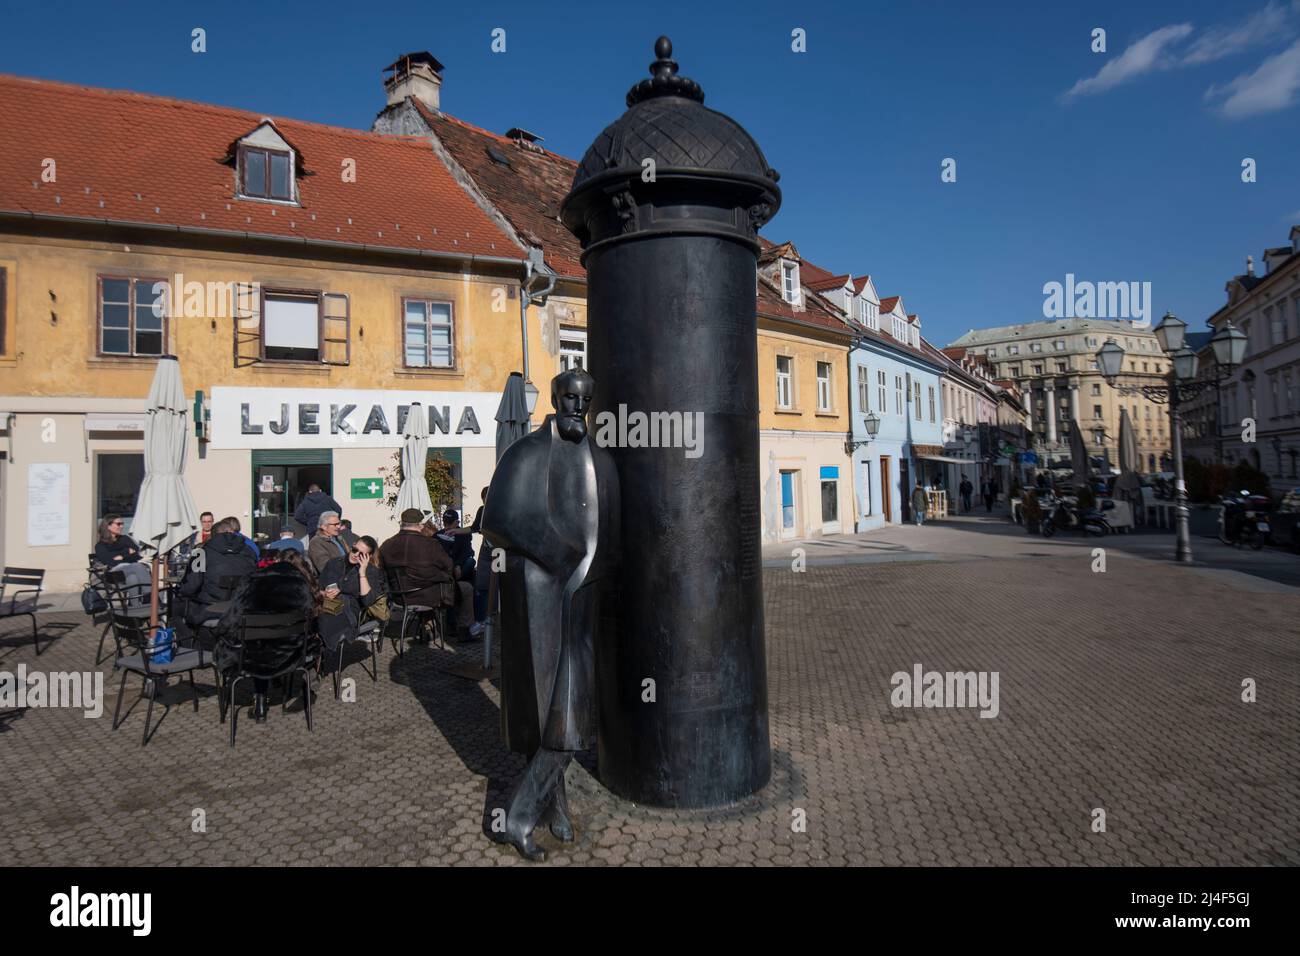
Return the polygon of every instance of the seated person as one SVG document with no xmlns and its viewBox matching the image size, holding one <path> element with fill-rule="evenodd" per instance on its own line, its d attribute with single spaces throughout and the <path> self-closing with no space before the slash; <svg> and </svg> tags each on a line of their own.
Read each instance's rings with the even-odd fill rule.
<svg viewBox="0 0 1300 956">
<path fill-rule="evenodd" d="M 342 603 L 338 613 L 330 613 L 328 605 L 324 606 L 318 620 L 320 637 L 330 653 L 336 652 L 340 642 L 355 634 L 361 622 L 362 612 L 386 593 L 386 587 L 379 562 L 378 545 L 371 536 L 361 536 L 349 555 L 336 557 L 328 561 L 317 582 L 325 598 L 337 598 Z"/>
<path fill-rule="evenodd" d="M 206 544 L 196 550 L 189 569 L 181 585 L 180 596 L 188 601 L 184 614 L 184 622 L 195 628 L 211 617 L 210 606 L 228 600 L 230 596 L 221 586 L 221 579 L 230 577 L 245 578 L 256 569 L 258 560 L 245 538 L 236 531 L 237 525 L 234 518 L 226 518 L 214 525 L 214 533 Z"/>
<path fill-rule="evenodd" d="M 472 535 L 460 527 L 460 516 L 455 510 L 449 509 L 443 513 L 443 528 L 436 536 L 452 560 L 455 581 L 454 596 L 454 606 L 447 611 L 448 634 L 456 633 L 459 623 L 468 629 L 472 626 L 473 593 L 475 578 L 475 561 L 472 544 Z M 481 629 L 475 629 L 468 635 L 471 641 L 478 637 Z"/>
<path fill-rule="evenodd" d="M 342 527 L 339 512 L 327 511 L 320 515 L 317 533 L 312 537 L 306 552 L 307 559 L 318 575 L 329 561 L 337 557 L 347 557 L 351 550 L 348 540 L 342 533 Z"/>
<path fill-rule="evenodd" d="M 424 525 L 423 514 L 418 508 L 404 510 L 400 516 L 401 528 L 398 533 L 383 543 L 379 551 L 382 567 L 391 570 L 401 568 L 403 583 L 414 592 L 398 599 L 407 604 L 420 605 L 436 608 L 442 607 L 444 590 L 453 580 L 452 561 L 447 552 L 433 536 L 422 531 Z"/>
<path fill-rule="evenodd" d="M 243 620 L 246 615 L 287 613 L 301 611 L 311 627 L 319 606 L 315 576 L 308 564 L 293 549 L 277 549 L 277 561 L 266 567 L 253 570 L 241 582 L 215 630 L 217 641 L 214 650 L 214 660 L 225 681 L 236 677 Z M 301 635 L 282 640 L 251 642 L 244 656 L 245 670 L 275 672 L 294 660 L 301 648 Z M 253 718 L 260 723 L 266 720 L 268 685 L 267 679 L 255 678 Z"/>
<path fill-rule="evenodd" d="M 95 548 L 95 559 L 100 563 L 110 568 L 141 561 L 140 548 L 130 537 L 123 533 L 124 519 L 117 514 L 107 514 L 101 522 L 99 529 L 99 538 Z"/>
</svg>

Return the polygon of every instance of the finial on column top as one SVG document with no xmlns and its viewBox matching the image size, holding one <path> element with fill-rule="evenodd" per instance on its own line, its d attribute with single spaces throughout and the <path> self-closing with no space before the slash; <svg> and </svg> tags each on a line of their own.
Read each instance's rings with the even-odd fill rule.
<svg viewBox="0 0 1300 956">
<path fill-rule="evenodd" d="M 627 94 L 626 102 L 628 107 L 644 100 L 659 96 L 680 96 L 703 103 L 704 99 L 703 91 L 695 81 L 678 74 L 678 63 L 672 59 L 672 41 L 666 36 L 660 36 L 656 41 L 654 49 L 657 59 L 648 67 L 652 79 L 639 81 Z"/>
</svg>

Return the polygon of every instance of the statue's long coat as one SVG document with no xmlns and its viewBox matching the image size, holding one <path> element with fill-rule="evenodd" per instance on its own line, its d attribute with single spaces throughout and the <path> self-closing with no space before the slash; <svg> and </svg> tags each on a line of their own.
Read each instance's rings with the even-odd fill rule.
<svg viewBox="0 0 1300 956">
<path fill-rule="evenodd" d="M 577 444 L 560 438 L 552 415 L 540 428 L 511 444 L 497 465 L 483 514 L 482 531 L 491 545 L 507 551 L 506 573 L 500 579 L 502 632 L 501 643 L 502 674 L 501 701 L 503 735 L 509 749 L 531 755 L 541 745 L 553 750 L 576 751 L 591 747 L 595 738 L 594 636 L 600 614 L 600 594 L 616 579 L 613 574 L 618 552 L 619 480 L 610 455 L 587 437 Z"/>
</svg>

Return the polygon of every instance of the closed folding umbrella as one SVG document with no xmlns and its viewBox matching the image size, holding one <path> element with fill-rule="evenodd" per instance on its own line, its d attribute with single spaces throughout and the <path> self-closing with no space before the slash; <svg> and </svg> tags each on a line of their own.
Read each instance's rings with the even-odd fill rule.
<svg viewBox="0 0 1300 956">
<path fill-rule="evenodd" d="M 425 478 L 428 444 L 428 427 L 427 416 L 420 403 L 413 403 L 406 419 L 403 435 L 404 441 L 401 453 L 403 479 L 398 491 L 397 502 L 398 513 L 409 508 L 420 509 L 426 520 L 433 515 L 433 507 Z"/>
<path fill-rule="evenodd" d="M 496 460 L 499 461 L 507 448 L 514 442 L 528 433 L 530 420 L 527 404 L 527 398 L 523 376 L 518 372 L 512 372 L 508 377 L 495 418 L 497 425 L 495 444 Z"/>
<path fill-rule="evenodd" d="M 1141 457 L 1138 449 L 1136 431 L 1133 427 L 1126 409 L 1121 408 L 1120 416 L 1118 457 L 1121 475 L 1116 484 L 1117 493 L 1122 493 L 1126 498 L 1139 499 L 1141 494 L 1141 483 L 1138 473 L 1141 463 Z"/>
<path fill-rule="evenodd" d="M 1090 465 L 1082 433 L 1076 420 L 1070 419 L 1070 443 L 1071 461 L 1074 474 L 1074 481 L 1076 485 L 1084 485 L 1088 483 Z"/>
<path fill-rule="evenodd" d="M 147 401 L 144 441 L 145 475 L 138 494 L 132 534 L 139 544 L 154 551 L 152 573 L 151 626 L 157 626 L 157 585 L 159 556 L 190 538 L 199 528 L 198 511 L 183 478 L 187 449 L 188 427 L 188 408 L 176 357 L 164 356 L 158 363 Z"/>
</svg>

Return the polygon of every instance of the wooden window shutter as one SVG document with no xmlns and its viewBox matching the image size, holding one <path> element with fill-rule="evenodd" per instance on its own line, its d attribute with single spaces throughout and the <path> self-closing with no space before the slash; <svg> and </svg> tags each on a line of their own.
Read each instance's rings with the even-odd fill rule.
<svg viewBox="0 0 1300 956">
<path fill-rule="evenodd" d="M 350 302 L 347 294 L 335 293 L 323 293 L 321 299 L 322 330 L 321 341 L 321 360 L 324 364 L 337 365 L 348 365 L 350 361 Z"/>
<path fill-rule="evenodd" d="M 234 366 L 238 368 L 260 363 L 262 359 L 262 307 L 260 286 L 256 283 L 241 283 L 236 283 L 233 321 L 234 331 Z"/>
</svg>

